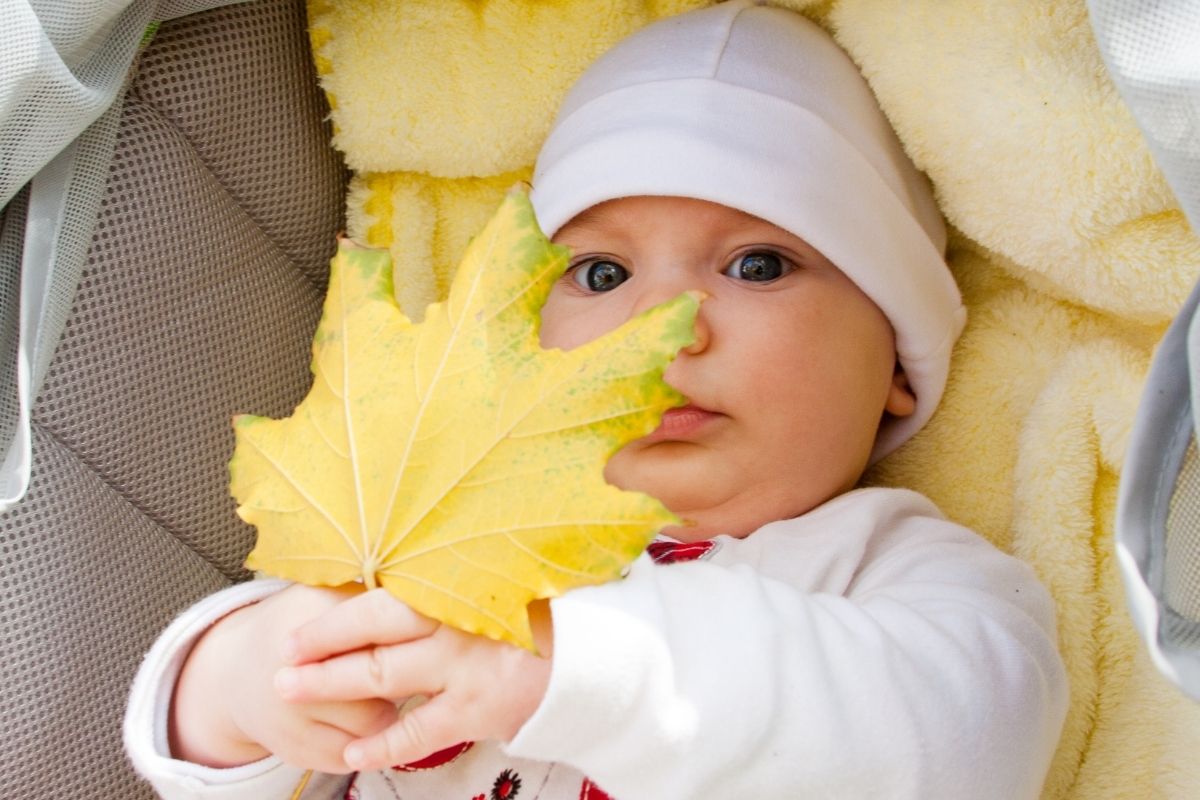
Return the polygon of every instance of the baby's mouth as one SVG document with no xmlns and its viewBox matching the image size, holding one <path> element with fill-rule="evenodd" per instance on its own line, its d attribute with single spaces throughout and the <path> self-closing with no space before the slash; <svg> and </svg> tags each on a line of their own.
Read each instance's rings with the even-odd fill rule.
<svg viewBox="0 0 1200 800">
<path fill-rule="evenodd" d="M 684 406 L 669 409 L 663 414 L 659 427 L 642 440 L 646 442 L 692 439 L 699 435 L 713 422 L 724 415 L 690 403 Z"/>
</svg>

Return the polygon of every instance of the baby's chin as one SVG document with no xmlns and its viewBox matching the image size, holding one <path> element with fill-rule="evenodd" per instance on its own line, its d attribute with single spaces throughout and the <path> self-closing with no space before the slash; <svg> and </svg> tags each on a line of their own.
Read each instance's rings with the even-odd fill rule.
<svg viewBox="0 0 1200 800">
<path fill-rule="evenodd" d="M 740 539 L 748 536 L 766 524 L 794 515 L 791 504 L 785 507 L 778 502 L 763 502 L 765 498 L 749 497 L 742 493 L 736 493 L 726 496 L 716 496 L 713 492 L 699 495 L 692 491 L 673 493 L 659 486 L 659 493 L 638 488 L 656 497 L 684 523 L 664 528 L 660 534 L 682 542 L 693 542 L 707 540 L 722 535 Z"/>
<path fill-rule="evenodd" d="M 662 535 L 681 542 L 694 542 L 707 540 L 723 535 L 738 539 L 745 538 L 765 525 L 787 517 L 769 515 L 756 515 L 750 516 L 722 513 L 674 512 L 684 521 L 683 525 L 669 526 L 660 531 Z"/>
<path fill-rule="evenodd" d="M 660 531 L 660 535 L 664 536 L 679 542 L 689 543 L 708 540 L 727 533 L 726 531 L 713 529 L 695 524 L 686 524 L 690 521 L 685 520 L 685 525 L 669 526 Z M 735 538 L 744 538 L 749 532 L 733 537 Z"/>
<path fill-rule="evenodd" d="M 721 535 L 742 539 L 767 524 L 799 516 L 849 488 L 838 481 L 835 470 L 822 468 L 800 469 L 794 464 L 783 467 L 741 468 L 720 449 L 693 443 L 667 441 L 649 445 L 638 442 L 616 453 L 607 464 L 604 475 L 608 482 L 620 489 L 645 493 L 657 499 L 683 521 L 684 525 L 667 527 L 661 533 L 679 541 L 689 542 L 705 540 Z"/>
<path fill-rule="evenodd" d="M 793 491 L 757 492 L 740 492 L 718 500 L 710 495 L 707 503 L 697 503 L 694 495 L 688 498 L 692 503 L 684 504 L 680 498 L 663 495 L 658 497 L 685 524 L 663 528 L 661 534 L 682 542 L 702 541 L 723 535 L 738 539 L 745 538 L 767 524 L 797 517 L 824 503 L 840 492 L 822 492 L 808 493 L 796 492 L 793 486 Z"/>
</svg>

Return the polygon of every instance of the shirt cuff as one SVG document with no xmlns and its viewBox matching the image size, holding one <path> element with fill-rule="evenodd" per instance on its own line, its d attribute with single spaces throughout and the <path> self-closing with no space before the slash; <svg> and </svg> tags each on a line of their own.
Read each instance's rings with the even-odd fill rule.
<svg viewBox="0 0 1200 800">
<path fill-rule="evenodd" d="M 285 797 L 290 796 L 304 777 L 305 770 L 288 766 L 274 756 L 233 768 L 215 768 L 171 758 L 168 741 L 168 717 L 175 685 L 186 659 L 197 640 L 218 620 L 235 610 L 258 601 L 287 587 L 290 582 L 274 579 L 262 579 L 237 584 L 205 598 L 181 614 L 160 636 L 143 660 L 133 684 L 123 726 L 125 748 L 135 768 L 165 798 L 186 798 Z"/>
</svg>

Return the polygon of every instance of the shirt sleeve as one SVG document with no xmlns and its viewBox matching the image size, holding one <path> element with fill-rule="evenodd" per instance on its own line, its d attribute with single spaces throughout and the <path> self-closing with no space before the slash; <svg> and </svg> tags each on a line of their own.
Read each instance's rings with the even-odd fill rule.
<svg viewBox="0 0 1200 800">
<path fill-rule="evenodd" d="M 348 777 L 316 773 L 308 776 L 304 770 L 287 765 L 277 758 L 271 757 L 235 768 L 217 769 L 171 758 L 168 745 L 167 722 L 175 684 L 189 652 L 201 635 L 219 619 L 237 609 L 255 602 L 284 588 L 289 583 L 279 580 L 256 580 L 232 586 L 205 598 L 179 616 L 160 636 L 143 660 L 132 686 L 123 726 L 124 744 L 133 766 L 165 800 L 261 800 L 265 798 L 291 798 L 302 782 L 307 781 L 302 797 L 306 800 L 342 798 Z"/>
<path fill-rule="evenodd" d="M 941 519 L 910 516 L 856 544 L 850 533 L 844 549 L 860 553 L 843 587 L 831 592 L 818 581 L 787 582 L 750 564 L 687 563 L 656 566 L 643 556 L 621 582 L 574 591 L 552 602 L 555 663 L 545 700 L 507 748 L 513 755 L 570 763 L 620 800 L 742 797 L 1037 798 L 1065 716 L 1067 687 L 1057 648 L 1051 600 L 1027 564 L 1005 555 L 972 533 Z M 791 546 L 794 559 L 821 559 L 820 545 L 802 537 Z"/>
</svg>

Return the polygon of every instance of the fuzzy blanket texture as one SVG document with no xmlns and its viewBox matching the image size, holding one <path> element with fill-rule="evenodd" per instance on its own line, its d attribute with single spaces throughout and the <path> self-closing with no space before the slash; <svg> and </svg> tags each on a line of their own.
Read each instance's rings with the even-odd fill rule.
<svg viewBox="0 0 1200 800">
<path fill-rule="evenodd" d="M 1033 564 L 1057 601 L 1062 649 L 1072 684 L 1071 707 L 1043 798 L 1191 798 L 1200 784 L 1200 709 L 1155 672 L 1131 624 L 1113 557 L 1113 521 L 1119 472 L 1152 350 L 1198 276 L 1200 246 L 1109 79 L 1096 47 L 1083 0 L 792 0 L 782 3 L 822 23 L 859 64 L 915 163 L 930 176 L 952 231 L 949 261 L 969 305 L 970 322 L 956 349 L 948 390 L 939 412 L 922 433 L 866 476 L 869 483 L 912 487 L 930 496 L 947 514 Z M 405 312 L 418 319 L 429 302 L 442 298 L 466 245 L 514 182 L 527 178 L 565 90 L 592 60 L 619 39 L 654 19 L 710 3 L 700 0 L 309 0 L 316 63 L 333 109 L 335 142 L 355 174 L 347 204 L 350 236 L 392 250 L 398 295 Z"/>
</svg>

